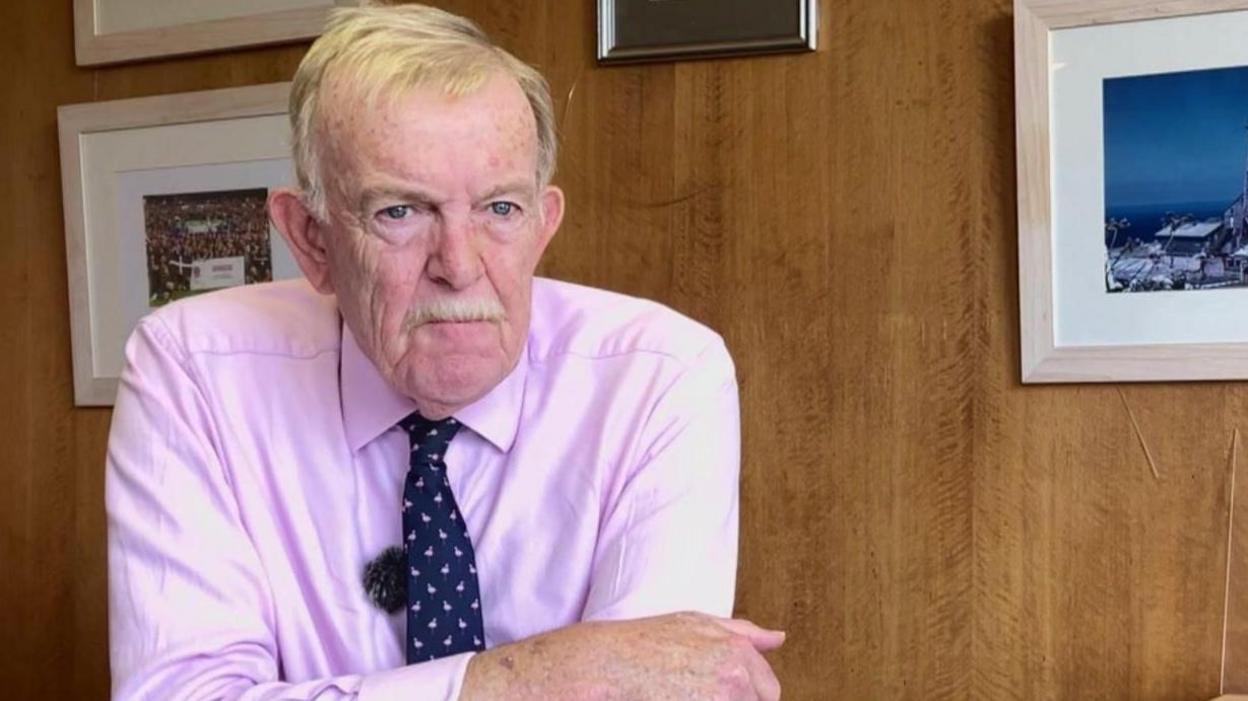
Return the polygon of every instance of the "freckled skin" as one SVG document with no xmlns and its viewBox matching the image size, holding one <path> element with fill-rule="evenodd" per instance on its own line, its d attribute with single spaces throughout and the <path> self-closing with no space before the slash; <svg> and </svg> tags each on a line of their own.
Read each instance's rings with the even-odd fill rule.
<svg viewBox="0 0 1248 701">
<path fill-rule="evenodd" d="M 582 623 L 476 654 L 470 662 L 459 700 L 540 699 L 554 701 L 668 701 L 696 699 L 722 699 L 726 701 L 774 701 L 780 697 L 779 684 L 760 652 L 776 649 L 784 642 L 783 634 L 765 630 L 745 621 L 720 619 L 695 613 L 680 613 L 638 620 Z"/>
<path fill-rule="evenodd" d="M 310 220 L 301 238 L 297 220 L 282 227 L 283 211 L 294 205 L 280 195 L 271 198 L 271 208 L 308 278 L 323 292 L 336 294 L 343 317 L 367 356 L 392 385 L 414 400 L 423 415 L 437 420 L 484 396 L 515 367 L 528 332 L 532 278 L 539 260 L 562 218 L 563 194 L 554 186 L 538 190 L 536 127 L 528 102 L 514 80 L 501 74 L 490 78 L 476 92 L 453 98 L 433 89 L 417 88 L 366 109 L 354 90 L 331 80 L 322 94 L 322 171 L 327 191 L 329 220 L 324 226 Z M 502 321 L 429 324 L 408 328 L 404 323 L 413 307 L 437 298 L 497 300 L 506 313 Z M 388 214 L 414 205 L 421 211 L 398 222 Z M 507 217 L 497 216 L 490 208 L 503 201 L 513 208 Z"/>
</svg>

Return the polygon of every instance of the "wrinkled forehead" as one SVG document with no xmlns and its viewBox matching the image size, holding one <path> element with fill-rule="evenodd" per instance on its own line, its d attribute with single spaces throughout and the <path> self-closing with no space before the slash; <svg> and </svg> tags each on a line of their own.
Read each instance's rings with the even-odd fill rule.
<svg viewBox="0 0 1248 701">
<path fill-rule="evenodd" d="M 317 130 L 326 155 L 342 167 L 359 156 L 375 155 L 392 145 L 411 146 L 413 136 L 422 134 L 418 127 L 435 116 L 454 114 L 454 136 L 462 141 L 488 140 L 500 153 L 521 154 L 531 160 L 536 173 L 538 145 L 536 119 L 527 98 L 515 79 L 499 68 L 450 82 L 430 80 L 416 82 L 390 81 L 372 81 L 352 76 L 330 75 L 322 86 Z"/>
<path fill-rule="evenodd" d="M 319 77 L 320 93 L 315 111 L 323 123 L 329 115 L 340 119 L 364 113 L 388 110 L 414 93 L 423 93 L 444 98 L 465 98 L 503 83 L 513 106 L 523 106 L 525 124 L 532 123 L 536 135 L 536 122 L 529 101 L 516 76 L 509 70 L 505 58 L 489 48 L 472 45 L 423 42 L 407 49 L 348 52 L 327 62 Z"/>
</svg>

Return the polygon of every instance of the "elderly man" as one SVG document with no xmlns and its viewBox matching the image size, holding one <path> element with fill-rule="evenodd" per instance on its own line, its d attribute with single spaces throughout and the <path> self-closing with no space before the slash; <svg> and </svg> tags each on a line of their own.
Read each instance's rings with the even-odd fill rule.
<svg viewBox="0 0 1248 701">
<path fill-rule="evenodd" d="M 782 634 L 729 618 L 735 578 L 738 440 L 737 395 L 732 364 L 719 336 L 657 304 L 532 276 L 562 218 L 565 197 L 551 182 L 556 146 L 550 96 L 541 75 L 493 45 L 471 22 L 424 6 L 339 10 L 296 72 L 291 104 L 299 189 L 273 191 L 268 206 L 307 280 L 241 288 L 171 305 L 141 321 L 128 346 L 107 459 L 113 695 L 120 699 L 393 699 L 778 698 L 779 686 L 760 653 L 780 645 Z"/>
</svg>

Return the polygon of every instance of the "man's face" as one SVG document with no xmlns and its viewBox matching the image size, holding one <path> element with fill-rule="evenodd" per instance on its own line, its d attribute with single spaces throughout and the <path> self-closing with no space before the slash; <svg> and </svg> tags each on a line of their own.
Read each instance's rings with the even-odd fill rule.
<svg viewBox="0 0 1248 701">
<path fill-rule="evenodd" d="M 538 150 L 534 118 L 524 94 L 514 80 L 499 73 L 470 95 L 455 98 L 421 87 L 371 109 L 361 107 L 353 90 L 329 84 L 324 94 L 322 174 L 327 184 L 329 221 L 320 231 L 328 269 L 325 286 L 336 293 L 344 319 L 365 352 L 392 385 L 413 399 L 428 418 L 441 418 L 480 398 L 501 381 L 515 365 L 528 333 L 532 276 L 539 260 L 562 217 L 562 194 L 551 186 L 539 191 L 536 175 Z"/>
</svg>

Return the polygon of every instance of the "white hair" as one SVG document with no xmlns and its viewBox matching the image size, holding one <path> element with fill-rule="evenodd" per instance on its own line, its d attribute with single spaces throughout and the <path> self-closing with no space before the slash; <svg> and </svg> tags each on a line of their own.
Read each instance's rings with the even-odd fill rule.
<svg viewBox="0 0 1248 701">
<path fill-rule="evenodd" d="M 455 297 L 440 297 L 423 303 L 409 311 L 403 322 L 403 332 L 430 322 L 504 321 L 506 317 L 505 310 L 496 298 L 477 298 L 467 299 Z"/>
<path fill-rule="evenodd" d="M 558 149 L 553 107 L 548 84 L 539 72 L 492 43 L 486 34 L 470 20 L 435 8 L 416 4 L 389 6 L 367 4 L 361 7 L 333 9 L 323 35 L 313 44 L 294 75 L 290 99 L 290 114 L 295 168 L 305 205 L 317 220 L 328 218 L 324 177 L 320 167 L 321 145 L 321 90 L 330 76 L 361 88 L 366 105 L 373 105 L 379 95 L 396 95 L 415 87 L 432 86 L 453 97 L 472 93 L 499 71 L 515 79 L 526 97 L 535 119 L 538 150 L 536 178 L 539 190 L 549 184 L 555 170 Z"/>
</svg>

